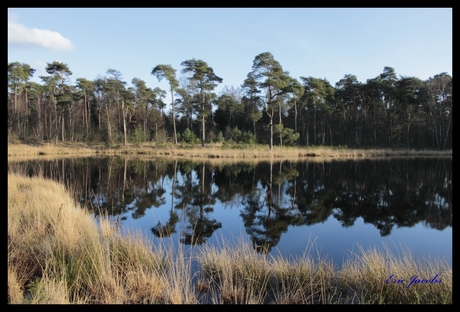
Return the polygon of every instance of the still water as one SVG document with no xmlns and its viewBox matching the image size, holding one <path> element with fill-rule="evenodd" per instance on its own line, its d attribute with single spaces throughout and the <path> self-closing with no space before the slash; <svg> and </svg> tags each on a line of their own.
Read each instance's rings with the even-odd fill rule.
<svg viewBox="0 0 460 312">
<path fill-rule="evenodd" d="M 358 247 L 380 249 L 385 245 L 396 253 L 409 249 L 415 257 L 441 257 L 452 263 L 452 158 L 394 158 L 371 160 L 274 162 L 218 164 L 207 162 L 158 159 L 148 160 L 127 159 L 120 157 L 59 159 L 49 161 L 36 160 L 20 163 L 9 163 L 9 167 L 16 167 L 32 176 L 40 174 L 63 183 L 72 188 L 76 198 L 95 215 L 106 214 L 118 222 L 122 230 L 140 230 L 151 238 L 155 244 L 171 237 L 178 244 L 192 248 L 221 244 L 223 240 L 245 239 L 260 253 L 298 257 L 306 252 L 332 260 L 338 266 L 353 252 L 358 252 Z"/>
</svg>

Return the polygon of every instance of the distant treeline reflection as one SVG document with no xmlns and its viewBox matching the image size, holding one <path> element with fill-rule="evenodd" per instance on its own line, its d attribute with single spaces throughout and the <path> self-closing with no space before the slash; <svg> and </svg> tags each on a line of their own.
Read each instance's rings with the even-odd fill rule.
<svg viewBox="0 0 460 312">
<path fill-rule="evenodd" d="M 431 228 L 441 230 L 452 225 L 452 158 L 419 158 L 322 162 L 279 162 L 241 163 L 217 165 L 205 162 L 156 159 L 148 161 L 115 157 L 66 159 L 9 164 L 9 167 L 25 171 L 28 175 L 40 174 L 66 184 L 74 193 L 77 199 L 95 214 L 107 214 L 115 216 L 130 214 L 133 219 L 142 218 L 148 209 L 169 209 L 169 220 L 165 223 L 152 224 L 152 233 L 159 237 L 175 234 L 180 212 L 187 217 L 187 230 L 180 234 L 183 244 L 203 244 L 222 224 L 212 216 L 217 201 L 238 210 L 247 233 L 252 237 L 254 245 L 267 252 L 278 243 L 282 234 L 291 226 L 308 226 L 326 221 L 331 215 L 345 227 L 351 227 L 360 216 L 367 223 L 375 226 L 382 236 L 388 236 L 395 227 L 411 227 L 420 222 Z"/>
</svg>

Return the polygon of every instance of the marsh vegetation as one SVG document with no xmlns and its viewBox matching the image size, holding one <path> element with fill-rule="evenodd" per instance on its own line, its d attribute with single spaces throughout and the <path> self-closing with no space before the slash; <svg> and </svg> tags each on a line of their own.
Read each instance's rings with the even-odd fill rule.
<svg viewBox="0 0 460 312">
<path fill-rule="evenodd" d="M 10 171 L 8 175 L 8 303 L 72 303 L 97 304 L 130 303 L 135 304 L 194 303 L 303 303 L 452 303 L 452 268 L 445 260 L 428 258 L 415 260 L 407 249 L 395 254 L 388 249 L 359 249 L 340 267 L 334 266 L 332 262 L 316 253 L 314 245 L 301 257 L 291 258 L 264 255 L 255 251 L 249 243 L 243 240 L 223 241 L 220 247 L 210 246 L 196 252 L 181 245 L 177 248 L 170 248 L 175 242 L 154 245 L 142 234 L 134 231 L 122 235 L 117 227 L 106 215 L 95 216 L 75 202 L 70 189 L 61 184 L 42 177 L 26 177 Z M 408 284 L 415 276 L 431 282 Z"/>
</svg>

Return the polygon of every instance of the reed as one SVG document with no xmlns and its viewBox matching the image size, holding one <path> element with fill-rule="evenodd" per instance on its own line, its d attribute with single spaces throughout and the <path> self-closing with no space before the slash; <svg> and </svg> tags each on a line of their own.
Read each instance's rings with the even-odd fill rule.
<svg viewBox="0 0 460 312">
<path fill-rule="evenodd" d="M 228 241 L 224 241 L 221 248 L 213 247 L 206 247 L 198 256 L 198 260 L 202 268 L 199 281 L 200 290 L 207 294 L 207 301 L 216 304 L 247 304 L 264 303 L 266 300 L 268 285 L 270 281 L 270 265 L 263 255 L 257 254 L 250 245 L 241 241 L 236 244 L 232 244 Z"/>
<path fill-rule="evenodd" d="M 327 304 L 362 303 L 397 304 L 452 303 L 452 269 L 445 261 L 437 259 L 415 260 L 407 249 L 395 255 L 388 248 L 364 250 L 361 246 L 353 253 L 341 268 L 335 268 L 331 262 L 309 252 L 296 259 L 257 253 L 251 244 L 241 239 L 233 243 L 223 239 L 220 246 L 206 246 L 196 253 L 180 245 L 175 247 L 173 242 L 153 246 L 149 239 L 135 231 L 122 233 L 115 223 L 103 216 L 95 218 L 73 201 L 72 197 L 62 184 L 39 177 L 30 178 L 11 171 L 8 175 L 8 304 L 74 303 L 85 304 L 189 304 L 212 303 L 219 304 L 284 303 L 309 304 L 323 303 Z M 414 283 L 408 287 L 412 277 L 417 276 L 425 280 L 438 274 L 439 283 Z M 197 276 L 193 270 L 194 265 L 198 267 Z"/>
<path fill-rule="evenodd" d="M 400 255 L 396 255 L 384 244 L 382 249 L 377 248 L 365 250 L 359 246 L 357 253 L 352 253 L 340 271 L 340 284 L 345 293 L 354 298 L 355 303 L 387 304 L 441 304 L 452 303 L 452 269 L 445 259 L 433 259 L 427 258 L 415 260 L 407 248 L 400 248 Z M 420 280 L 431 281 L 427 283 L 419 283 Z"/>
<path fill-rule="evenodd" d="M 36 144 L 31 145 L 27 144 L 14 144 L 8 143 L 8 157 L 23 156 L 29 156 L 60 155 L 91 155 L 96 153 L 96 151 L 88 146 L 81 143 L 68 143 L 54 144 L 50 143 Z"/>
<path fill-rule="evenodd" d="M 19 157 L 40 158 L 59 155 L 59 157 L 96 155 L 107 156 L 116 155 L 133 156 L 137 157 L 141 156 L 195 159 L 230 160 L 248 160 L 255 161 L 271 159 L 277 159 L 302 160 L 307 159 L 315 161 L 322 161 L 342 159 L 356 159 L 386 157 L 391 157 L 452 156 L 452 151 L 438 151 L 395 149 L 352 149 L 341 146 L 311 146 L 307 147 L 289 146 L 274 146 L 272 151 L 265 145 L 240 145 L 222 146 L 222 144 L 208 144 L 204 147 L 197 145 L 180 145 L 166 144 L 158 146 L 153 143 L 131 143 L 126 146 L 119 145 L 115 146 L 96 144 L 89 145 L 82 143 L 69 142 L 68 143 L 28 145 L 8 143 L 8 159 L 14 159 Z"/>
</svg>

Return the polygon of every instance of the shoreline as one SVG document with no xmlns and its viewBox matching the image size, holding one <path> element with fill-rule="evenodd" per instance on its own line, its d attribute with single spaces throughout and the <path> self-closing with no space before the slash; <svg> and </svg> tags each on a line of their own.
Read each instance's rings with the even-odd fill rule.
<svg viewBox="0 0 460 312">
<path fill-rule="evenodd" d="M 452 150 L 442 151 L 434 150 L 380 149 L 354 149 L 350 148 L 321 146 L 317 147 L 283 147 L 275 146 L 272 151 L 265 145 L 225 147 L 217 144 L 208 145 L 204 147 L 167 144 L 163 146 L 156 146 L 152 143 L 132 144 L 125 146 L 106 147 L 102 144 L 86 144 L 72 142 L 74 143 L 62 143 L 16 144 L 8 143 L 8 160 L 43 158 L 102 156 L 147 157 L 155 157 L 180 159 L 226 160 L 249 161 L 261 161 L 273 159 L 282 160 L 317 160 L 321 161 L 332 160 L 363 159 L 374 159 L 392 157 L 452 157 Z"/>
</svg>

